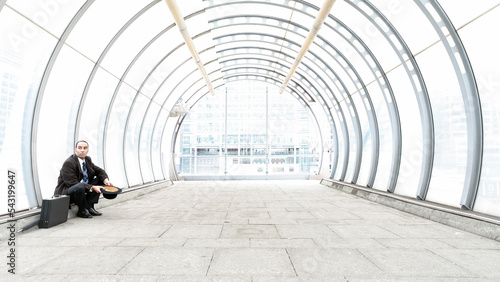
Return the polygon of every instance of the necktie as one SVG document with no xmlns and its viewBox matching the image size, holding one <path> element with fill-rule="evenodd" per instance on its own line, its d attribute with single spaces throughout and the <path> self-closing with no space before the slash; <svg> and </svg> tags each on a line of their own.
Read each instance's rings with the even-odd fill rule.
<svg viewBox="0 0 500 282">
<path fill-rule="evenodd" d="M 83 180 L 84 183 L 88 183 L 88 178 L 87 167 L 85 162 L 82 163 Z"/>
</svg>

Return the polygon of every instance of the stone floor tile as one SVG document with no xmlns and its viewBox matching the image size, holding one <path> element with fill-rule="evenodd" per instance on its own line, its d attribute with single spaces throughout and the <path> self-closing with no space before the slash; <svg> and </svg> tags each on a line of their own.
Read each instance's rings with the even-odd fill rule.
<svg viewBox="0 0 500 282">
<path fill-rule="evenodd" d="M 286 250 L 282 249 L 219 249 L 215 251 L 213 259 L 208 272 L 208 276 L 219 275 L 248 275 L 257 276 L 261 275 L 280 276 L 294 276 L 295 272 Z"/>
</svg>

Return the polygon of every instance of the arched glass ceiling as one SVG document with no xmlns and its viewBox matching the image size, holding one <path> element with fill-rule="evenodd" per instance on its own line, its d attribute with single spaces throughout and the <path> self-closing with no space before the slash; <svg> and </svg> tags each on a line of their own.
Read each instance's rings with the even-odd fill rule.
<svg viewBox="0 0 500 282">
<path fill-rule="evenodd" d="M 393 1 L 337 0 L 288 84 L 284 95 L 291 95 L 309 107 L 318 119 L 326 121 L 320 130 L 323 137 L 324 157 L 330 160 L 330 166 L 320 173 L 324 176 L 402 195 L 500 216 L 500 182 L 495 173 L 499 168 L 498 126 L 498 69 L 491 63 L 499 60 L 497 50 L 500 46 L 493 29 L 499 22 L 499 0 L 480 1 L 472 6 L 464 1 L 436 0 Z M 24 191 L 19 195 L 21 208 L 36 207 L 52 193 L 61 163 L 73 150 L 74 141 L 81 139 L 88 140 L 94 161 L 108 171 L 117 186 L 130 187 L 169 179 L 174 167 L 172 151 L 173 139 L 179 129 L 179 117 L 170 117 L 171 109 L 182 100 L 189 108 L 210 92 L 165 1 L 53 1 L 0 1 L 1 73 L 2 80 L 0 150 L 2 171 L 15 170 Z M 228 83 L 255 81 L 281 86 L 306 39 L 324 1 L 259 0 L 190 0 L 177 3 L 204 68 L 214 88 L 223 88 Z"/>
</svg>

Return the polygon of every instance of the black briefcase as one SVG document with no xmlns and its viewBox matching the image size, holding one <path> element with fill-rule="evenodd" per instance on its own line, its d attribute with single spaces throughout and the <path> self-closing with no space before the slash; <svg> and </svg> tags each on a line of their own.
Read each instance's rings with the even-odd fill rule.
<svg viewBox="0 0 500 282">
<path fill-rule="evenodd" d="M 40 219 L 39 224 L 39 228 L 49 228 L 56 225 L 67 221 L 68 215 L 68 210 L 70 202 L 70 197 L 66 195 L 56 196 L 49 199 L 43 199 Z"/>
</svg>

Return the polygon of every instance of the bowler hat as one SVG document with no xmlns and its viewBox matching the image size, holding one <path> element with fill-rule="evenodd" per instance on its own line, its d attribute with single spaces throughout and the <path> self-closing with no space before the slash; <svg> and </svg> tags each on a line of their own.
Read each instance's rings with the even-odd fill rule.
<svg viewBox="0 0 500 282">
<path fill-rule="evenodd" d="M 117 193 L 118 194 L 122 192 L 122 189 L 117 187 L 111 186 L 103 186 L 103 188 L 101 188 L 101 192 L 102 192 L 104 198 L 109 199 L 113 199 L 117 197 Z"/>
</svg>

